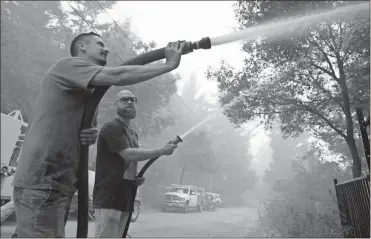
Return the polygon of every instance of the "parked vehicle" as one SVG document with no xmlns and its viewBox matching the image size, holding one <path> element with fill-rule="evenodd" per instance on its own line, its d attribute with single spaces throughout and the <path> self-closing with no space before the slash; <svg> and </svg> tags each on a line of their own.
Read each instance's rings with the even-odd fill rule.
<svg viewBox="0 0 371 239">
<path fill-rule="evenodd" d="M 28 124 L 24 122 L 21 112 L 18 109 L 8 114 L 1 113 L 1 180 L 1 222 L 5 221 L 8 218 L 13 215 L 15 210 L 14 205 L 12 201 L 13 191 L 13 186 L 11 185 L 13 181 L 16 168 L 17 160 L 17 156 L 14 152 L 19 152 L 23 142 L 22 138 L 25 136 L 21 133 L 23 128 L 24 132 L 28 125 Z"/>
<path fill-rule="evenodd" d="M 167 188 L 169 190 L 164 195 L 164 199 L 163 210 L 166 211 L 170 209 L 181 209 L 185 214 L 191 210 L 198 210 L 200 213 L 203 209 L 204 203 L 204 190 L 198 187 L 190 185 L 183 185 L 173 184 Z"/>
<path fill-rule="evenodd" d="M 219 207 L 224 207 L 224 202 L 220 195 L 221 194 L 215 194 L 215 198 L 216 206 Z"/>
<path fill-rule="evenodd" d="M 131 221 L 131 222 L 135 222 L 138 218 L 140 213 L 140 205 L 142 205 L 142 198 L 136 198 L 135 201 L 134 206 L 134 210 L 132 214 Z"/>
<path fill-rule="evenodd" d="M 209 192 L 206 193 L 212 195 L 213 195 L 214 199 L 214 204 L 215 202 L 216 207 L 222 207 L 224 206 L 224 202 L 220 195 L 220 194 Z"/>
<path fill-rule="evenodd" d="M 210 211 L 215 211 L 216 207 L 215 197 L 213 193 L 206 192 L 205 195 L 205 200 L 204 209 Z"/>
</svg>

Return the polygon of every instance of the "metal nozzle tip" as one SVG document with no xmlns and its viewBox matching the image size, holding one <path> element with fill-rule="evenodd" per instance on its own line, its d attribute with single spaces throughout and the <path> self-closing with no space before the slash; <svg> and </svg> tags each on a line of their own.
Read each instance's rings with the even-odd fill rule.
<svg viewBox="0 0 371 239">
<path fill-rule="evenodd" d="M 199 44 L 200 48 L 205 49 L 210 49 L 211 47 L 211 41 L 209 37 L 204 37 L 206 38 L 202 38 L 199 42 Z"/>
<path fill-rule="evenodd" d="M 179 137 L 181 136 L 176 135 L 177 138 L 179 142 L 183 142 L 181 138 Z"/>
</svg>

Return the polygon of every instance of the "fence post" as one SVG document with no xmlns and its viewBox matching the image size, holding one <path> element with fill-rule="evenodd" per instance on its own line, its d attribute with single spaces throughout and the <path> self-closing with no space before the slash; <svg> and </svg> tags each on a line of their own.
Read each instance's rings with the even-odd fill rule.
<svg viewBox="0 0 371 239">
<path fill-rule="evenodd" d="M 354 237 L 353 229 L 351 223 L 351 221 L 349 213 L 349 207 L 345 192 L 343 187 L 340 187 L 336 184 L 338 184 L 338 179 L 334 179 L 335 188 L 338 204 L 341 222 L 343 230 L 343 234 L 345 238 L 350 238 Z"/>
</svg>

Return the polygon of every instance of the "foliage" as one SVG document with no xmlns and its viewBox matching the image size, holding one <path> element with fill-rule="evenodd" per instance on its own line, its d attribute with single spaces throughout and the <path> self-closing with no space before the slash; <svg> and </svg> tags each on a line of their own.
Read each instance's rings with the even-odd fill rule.
<svg viewBox="0 0 371 239">
<path fill-rule="evenodd" d="M 249 233 L 248 237 L 342 237 L 342 229 L 340 223 L 340 214 L 335 194 L 335 189 L 333 181 L 336 177 L 339 181 L 344 181 L 351 178 L 350 170 L 347 170 L 343 165 L 336 162 L 330 162 L 325 160 L 326 152 L 319 150 L 316 145 L 317 141 L 310 141 L 309 135 L 303 134 L 296 138 L 284 138 L 280 135 L 278 123 L 274 123 L 270 135 L 271 140 L 270 145 L 273 150 L 273 159 L 261 182 L 257 186 L 250 194 L 257 194 L 253 199 L 259 199 L 261 204 L 259 211 L 259 221 L 256 229 Z"/>
<path fill-rule="evenodd" d="M 42 74 L 50 67 L 50 62 L 55 61 L 61 52 L 52 44 L 51 37 L 51 30 L 44 28 L 40 29 L 40 26 L 44 26 L 48 23 L 49 17 L 45 14 L 38 14 L 34 12 L 42 13 L 48 9 L 41 3 L 21 2 L 9 2 L 1 1 L 1 25 L 2 29 L 1 40 L 1 60 L 2 64 L 1 73 L 1 103 L 2 111 L 9 112 L 16 109 L 20 109 L 26 121 L 28 120 L 33 102 L 35 102 L 38 89 L 38 83 L 41 79 Z"/>
<path fill-rule="evenodd" d="M 337 203 L 333 181 L 334 177 L 342 180 L 349 177 L 337 163 L 333 162 L 322 162 L 317 159 L 318 155 L 316 150 L 312 149 L 307 151 L 305 157 L 300 157 L 296 160 L 292 161 L 291 174 L 287 175 L 282 174 L 281 179 L 275 178 L 274 191 L 269 193 L 270 199 L 264 202 L 259 214 L 259 223 L 258 227 L 260 232 L 256 231 L 254 236 L 272 237 L 342 237 L 342 230 L 340 222 L 340 216 Z"/>
<path fill-rule="evenodd" d="M 269 184 L 270 188 L 274 188 L 277 181 L 293 175 L 292 162 L 298 157 L 302 156 L 309 147 L 311 147 L 308 135 L 303 134 L 295 138 L 284 138 L 280 133 L 279 123 L 274 123 L 272 128 L 270 132 L 270 142 L 269 144 L 273 151 L 272 158 L 272 162 L 270 163 L 269 168 L 265 173 L 263 180 Z"/>
<path fill-rule="evenodd" d="M 208 78 L 217 80 L 219 88 L 223 94 L 220 98 L 222 105 L 229 105 L 226 114 L 236 126 L 253 119 L 259 118 L 266 127 L 270 127 L 274 120 L 279 120 L 282 133 L 286 136 L 296 136 L 306 131 L 319 136 L 326 134 L 340 137 L 347 145 L 353 161 L 353 177 L 361 176 L 361 163 L 355 140 L 357 128 L 355 128 L 356 119 L 354 114 L 356 106 L 367 110 L 369 106 L 369 18 L 365 9 L 355 15 L 349 15 L 347 19 L 335 20 L 327 19 L 314 26 L 309 23 L 305 25 L 294 25 L 289 29 L 285 29 L 285 34 L 270 38 L 261 38 L 257 40 L 245 42 L 242 49 L 246 52 L 245 65 L 242 70 L 237 71 L 226 62 L 222 62 L 218 70 L 208 70 Z M 294 15 L 299 12 L 303 15 L 309 15 L 313 10 L 325 8 L 330 9 L 349 4 L 345 2 L 339 2 L 259 1 L 241 1 L 236 4 L 235 12 L 241 28 L 246 28 L 264 23 L 276 22 L 282 19 L 282 9 L 286 15 Z M 298 35 L 290 34 L 298 31 L 302 34 Z"/>
</svg>

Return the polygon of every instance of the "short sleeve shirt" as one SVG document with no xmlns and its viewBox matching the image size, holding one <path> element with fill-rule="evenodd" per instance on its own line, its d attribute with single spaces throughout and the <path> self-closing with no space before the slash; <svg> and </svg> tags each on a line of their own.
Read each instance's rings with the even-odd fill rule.
<svg viewBox="0 0 371 239">
<path fill-rule="evenodd" d="M 73 195 L 77 189 L 78 172 L 80 155 L 80 146 L 79 135 L 84 109 L 91 96 L 92 89 L 88 87 L 90 81 L 103 67 L 92 63 L 82 58 L 76 57 L 72 57 L 59 60 L 47 71 L 41 83 L 41 87 L 37 101 L 33 109 L 19 159 L 13 185 L 21 188 L 40 189 L 50 189 L 57 190 L 68 195 Z"/>
<path fill-rule="evenodd" d="M 105 124 L 101 129 L 98 136 L 97 147 L 95 182 L 93 196 L 93 203 L 95 208 L 108 208 L 120 210 L 126 207 L 125 203 L 127 202 L 125 192 L 128 190 L 124 188 L 124 172 L 130 167 L 130 163 L 119 155 L 119 152 L 127 148 L 139 148 L 138 140 L 138 136 L 136 132 L 122 123 L 119 119 L 115 118 L 115 119 Z"/>
</svg>

